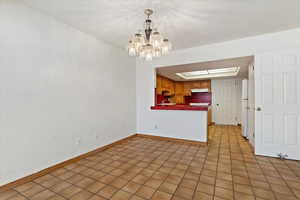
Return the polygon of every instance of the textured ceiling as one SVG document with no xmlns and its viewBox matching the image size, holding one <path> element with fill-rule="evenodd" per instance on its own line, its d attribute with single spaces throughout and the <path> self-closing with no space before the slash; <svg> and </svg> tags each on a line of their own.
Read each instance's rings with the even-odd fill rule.
<svg viewBox="0 0 300 200">
<path fill-rule="evenodd" d="M 145 8 L 152 8 L 155 12 L 153 18 L 155 24 L 161 32 L 166 34 L 173 43 L 174 48 L 178 49 L 192 47 L 201 45 L 246 37 L 271 32 L 275 32 L 293 28 L 300 27 L 300 14 L 299 10 L 300 4 L 300 0 L 151 0 L 49 0 L 22 0 L 28 5 L 52 16 L 82 31 L 93 35 L 100 39 L 120 47 L 125 47 L 130 36 L 137 30 L 143 27 L 144 16 L 143 12 Z"/>
<path fill-rule="evenodd" d="M 180 65 L 164 67 L 161 67 L 156 69 L 158 74 L 160 75 L 168 78 L 175 81 L 187 81 L 176 75 L 176 73 L 185 72 L 197 71 L 211 69 L 216 69 L 230 67 L 240 67 L 240 70 L 238 74 L 235 78 L 239 78 L 243 79 L 248 77 L 248 67 L 254 60 L 253 56 L 249 56 L 245 57 L 240 57 L 236 58 L 219 60 L 213 61 L 196 63 Z M 212 78 L 215 79 L 224 79 L 224 77 L 219 77 L 221 78 Z M 231 77 L 225 77 L 228 78 L 233 78 Z"/>
</svg>

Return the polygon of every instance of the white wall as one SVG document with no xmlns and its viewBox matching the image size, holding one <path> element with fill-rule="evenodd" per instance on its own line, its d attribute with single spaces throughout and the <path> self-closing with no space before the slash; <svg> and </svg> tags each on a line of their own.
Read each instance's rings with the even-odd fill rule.
<svg viewBox="0 0 300 200">
<path fill-rule="evenodd" d="M 29 8 L 15 0 L 0 0 L 0 141 L 0 185 L 7 183 L 45 168 L 115 141 L 135 133 L 135 59 L 129 59 L 123 50 L 115 48 L 88 35 L 59 22 L 52 18 Z"/>
<path fill-rule="evenodd" d="M 170 55 L 155 60 L 151 62 L 146 62 L 141 60 L 137 60 L 136 71 L 137 108 L 137 131 L 141 133 L 150 133 L 153 129 L 155 116 L 149 107 L 154 104 L 154 94 L 153 90 L 154 86 L 154 69 L 158 67 L 182 64 L 201 62 L 237 57 L 254 55 L 260 52 L 271 51 L 275 49 L 282 49 L 300 46 L 300 42 L 299 37 L 300 33 L 300 29 L 296 29 L 287 31 L 247 38 L 231 41 L 209 45 L 177 51 L 173 51 Z"/>
<path fill-rule="evenodd" d="M 212 99 L 212 121 L 217 124 L 234 125 L 241 123 L 241 107 L 242 85 L 242 80 L 237 78 L 235 79 L 219 79 L 211 81 Z"/>
</svg>

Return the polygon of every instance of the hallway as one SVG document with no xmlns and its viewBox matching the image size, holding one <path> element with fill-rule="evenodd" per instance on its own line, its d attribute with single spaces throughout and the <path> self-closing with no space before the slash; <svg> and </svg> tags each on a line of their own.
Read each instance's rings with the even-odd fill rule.
<svg viewBox="0 0 300 200">
<path fill-rule="evenodd" d="M 136 137 L 124 143 L 112 147 L 80 161 L 57 170 L 33 181 L 0 193 L 0 200 L 61 200 L 65 199 L 76 200 L 102 200 L 106 199 L 121 200 L 141 200 L 145 199 L 160 200 L 203 200 L 246 200 L 255 199 L 260 200 L 267 199 L 283 200 L 300 199 L 300 163 L 295 161 L 283 160 L 258 156 L 254 156 L 247 141 L 240 136 L 240 128 L 233 126 L 210 126 L 209 147 L 198 146 Z"/>
</svg>

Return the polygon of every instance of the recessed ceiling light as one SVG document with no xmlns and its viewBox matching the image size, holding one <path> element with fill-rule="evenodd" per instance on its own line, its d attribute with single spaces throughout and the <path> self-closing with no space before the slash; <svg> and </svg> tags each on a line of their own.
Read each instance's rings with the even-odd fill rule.
<svg viewBox="0 0 300 200">
<path fill-rule="evenodd" d="M 240 69 L 240 67 L 232 67 L 228 68 L 223 68 L 207 70 L 195 71 L 190 72 L 186 72 L 176 73 L 176 75 L 184 79 L 197 79 L 214 78 L 221 77 L 236 76 L 238 73 Z"/>
</svg>

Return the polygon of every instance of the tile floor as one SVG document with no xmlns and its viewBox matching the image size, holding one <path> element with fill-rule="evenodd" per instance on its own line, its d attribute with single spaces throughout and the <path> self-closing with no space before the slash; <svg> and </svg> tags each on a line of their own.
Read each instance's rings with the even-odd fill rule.
<svg viewBox="0 0 300 200">
<path fill-rule="evenodd" d="M 211 126 L 209 147 L 202 147 L 184 144 L 141 138 L 134 138 L 124 143 L 65 167 L 30 182 L 0 193 L 0 200 L 103 200 L 107 199 L 118 200 L 141 200 L 145 199 L 158 200 L 231 200 L 270 199 L 285 200 L 300 199 L 300 162 L 254 156 L 248 143 L 240 135 L 240 128 L 232 126 Z"/>
</svg>

